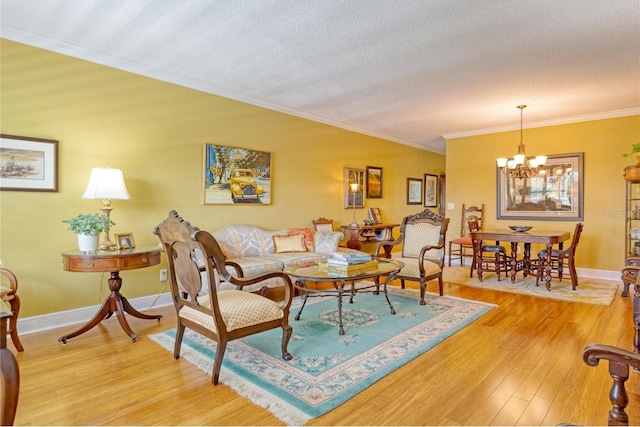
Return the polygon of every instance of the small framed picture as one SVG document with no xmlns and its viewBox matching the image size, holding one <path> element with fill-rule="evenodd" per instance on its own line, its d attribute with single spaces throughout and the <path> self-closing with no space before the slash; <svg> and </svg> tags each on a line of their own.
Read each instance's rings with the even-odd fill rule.
<svg viewBox="0 0 640 427">
<path fill-rule="evenodd" d="M 424 188 L 425 192 L 424 197 L 424 207 L 437 207 L 438 178 L 438 176 L 430 174 L 425 174 L 424 179 Z"/>
<path fill-rule="evenodd" d="M 371 220 L 373 220 L 374 225 L 375 224 L 382 224 L 382 221 L 381 212 L 379 208 L 378 208 L 373 207 L 369 208 L 369 216 Z"/>
<path fill-rule="evenodd" d="M 423 180 L 415 178 L 407 178 L 407 205 L 422 205 L 423 201 Z"/>
<path fill-rule="evenodd" d="M 382 198 L 382 167 L 366 166 L 366 185 L 367 195 L 366 197 L 371 199 L 378 198 Z"/>
<path fill-rule="evenodd" d="M 132 233 L 115 233 L 115 237 L 118 249 L 119 250 L 131 250 L 135 248 L 135 244 L 134 239 Z"/>
</svg>

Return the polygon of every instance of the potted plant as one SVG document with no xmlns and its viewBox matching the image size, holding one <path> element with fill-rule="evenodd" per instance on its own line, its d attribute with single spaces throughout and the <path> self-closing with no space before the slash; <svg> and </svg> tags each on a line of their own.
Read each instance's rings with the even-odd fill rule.
<svg viewBox="0 0 640 427">
<path fill-rule="evenodd" d="M 623 154 L 623 157 L 630 157 L 635 154 L 637 158 L 638 163 L 640 163 L 640 142 L 639 142 L 632 145 L 632 149 L 630 153 L 627 153 Z"/>
<path fill-rule="evenodd" d="M 69 219 L 61 221 L 69 225 L 68 229 L 78 235 L 78 241 L 79 249 L 84 252 L 96 252 L 98 248 L 99 233 L 110 228 L 115 224 L 108 215 L 95 213 L 96 214 L 81 214 Z"/>
</svg>

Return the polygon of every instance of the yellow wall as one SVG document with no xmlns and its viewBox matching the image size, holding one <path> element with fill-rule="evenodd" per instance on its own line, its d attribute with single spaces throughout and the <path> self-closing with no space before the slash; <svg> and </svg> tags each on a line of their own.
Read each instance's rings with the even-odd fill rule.
<svg viewBox="0 0 640 427">
<path fill-rule="evenodd" d="M 60 251 L 77 247 L 76 238 L 61 221 L 81 213 L 97 212 L 101 201 L 81 199 L 92 167 L 108 165 L 123 170 L 131 201 L 113 201 L 112 219 L 117 223 L 112 232 L 132 232 L 137 245 L 155 245 L 158 241 L 151 231 L 173 208 L 198 227 L 212 231 L 230 223 L 250 223 L 270 229 L 310 226 L 312 219 L 322 216 L 332 218 L 339 224 L 350 224 L 353 211 L 343 209 L 343 167 L 364 168 L 368 165 L 383 168 L 383 198 L 366 200 L 365 207 L 380 207 L 384 221 L 395 222 L 423 208 L 406 204 L 406 177 L 422 178 L 425 173 L 440 174 L 444 169 L 444 156 L 192 90 L 1 39 L 1 133 L 59 140 L 59 193 L 0 191 L 0 260 L 19 277 L 22 302 L 21 318 L 99 304 L 108 293 L 107 274 L 66 272 L 62 270 Z M 202 153 L 205 142 L 272 152 L 272 204 L 268 206 L 202 205 Z M 167 292 L 166 283 L 158 282 L 159 267 L 123 272 L 123 293 L 130 298 Z M 357 210 L 358 222 L 367 216 L 365 210 Z"/>
<path fill-rule="evenodd" d="M 577 266 L 583 268 L 619 271 L 625 260 L 625 181 L 623 177 L 623 169 L 632 163 L 621 155 L 630 151 L 632 144 L 640 141 L 640 115 L 600 120 L 524 130 L 524 141 L 528 155 L 573 153 L 584 151 L 584 229 L 577 252 Z M 497 219 L 496 190 L 496 157 L 511 157 L 516 153 L 520 135 L 520 130 L 493 134 L 447 140 L 447 201 L 455 203 L 455 210 L 446 212 L 452 219 L 450 238 L 459 230 L 459 223 L 461 204 L 486 204 L 486 223 L 488 228 L 504 228 L 508 225 L 532 225 L 538 230 L 573 230 L 576 222 L 558 221 L 542 221 Z"/>
</svg>

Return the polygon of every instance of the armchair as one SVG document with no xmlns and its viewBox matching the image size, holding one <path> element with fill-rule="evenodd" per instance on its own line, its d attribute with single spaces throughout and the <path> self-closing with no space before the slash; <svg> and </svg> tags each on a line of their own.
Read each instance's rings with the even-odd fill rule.
<svg viewBox="0 0 640 427">
<path fill-rule="evenodd" d="M 18 285 L 18 281 L 15 275 L 9 270 L 0 267 L 0 276 L 4 276 L 4 277 L 8 283 L 5 285 L 0 280 L 0 299 L 8 304 L 12 312 L 12 316 L 9 320 L 8 324 L 9 324 L 7 332 L 11 337 L 12 342 L 15 346 L 17 351 L 22 352 L 24 349 L 17 332 L 17 320 L 20 309 L 20 299 L 17 293 Z"/>
<path fill-rule="evenodd" d="M 402 244 L 402 250 L 400 255 L 397 259 L 405 264 L 397 276 L 401 283 L 401 287 L 405 288 L 405 280 L 417 281 L 420 285 L 420 304 L 425 305 L 426 282 L 437 278 L 439 285 L 439 295 L 443 296 L 443 286 L 442 273 L 444 266 L 446 231 L 450 220 L 427 209 L 420 213 L 405 217 L 400 227 L 399 237 L 393 241 L 383 241 L 378 243 L 374 252 L 376 256 L 380 256 L 380 252 L 386 246 L 394 246 Z"/>
<path fill-rule="evenodd" d="M 625 261 L 625 265 L 621 271 L 621 278 L 623 282 L 624 288 L 620 295 L 627 298 L 630 285 L 635 285 L 637 281 L 640 270 L 640 257 L 630 256 Z"/>
<path fill-rule="evenodd" d="M 272 272 L 240 279 L 231 276 L 225 267 L 225 258 L 217 242 L 210 233 L 200 230 L 181 218 L 176 211 L 171 211 L 165 221 L 154 228 L 153 232 L 159 237 L 165 251 L 169 272 L 169 282 L 173 301 L 177 315 L 177 329 L 173 355 L 175 359 L 179 358 L 184 331 L 187 327 L 217 342 L 217 348 L 212 374 L 212 384 L 217 385 L 227 343 L 232 340 L 278 327 L 282 328 L 281 350 L 283 359 L 290 360 L 293 356 L 286 350 L 293 330 L 288 323 L 289 311 L 293 295 L 293 286 L 289 277 L 281 271 Z M 285 283 L 285 300 L 279 303 L 260 295 L 242 290 L 242 288 L 275 277 L 280 277 Z M 236 289 L 217 291 L 218 276 L 236 286 Z M 208 293 L 200 293 L 204 283 Z"/>
</svg>

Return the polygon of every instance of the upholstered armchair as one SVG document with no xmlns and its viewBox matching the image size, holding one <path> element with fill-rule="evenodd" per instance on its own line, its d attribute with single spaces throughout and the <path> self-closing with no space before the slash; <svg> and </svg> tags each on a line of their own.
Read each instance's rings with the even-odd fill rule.
<svg viewBox="0 0 640 427">
<path fill-rule="evenodd" d="M 181 218 L 176 211 L 171 211 L 167 219 L 155 228 L 154 232 L 159 238 L 165 250 L 169 273 L 169 282 L 173 301 L 177 315 L 177 329 L 173 355 L 175 359 L 179 359 L 182 340 L 187 327 L 217 342 L 217 348 L 212 374 L 212 383 L 217 385 L 227 342 L 249 335 L 276 328 L 282 328 L 281 350 L 283 359 L 290 360 L 293 356 L 286 350 L 292 333 L 292 328 L 288 325 L 289 310 L 294 293 L 292 283 L 289 277 L 281 271 L 276 271 L 244 278 L 235 278 L 226 270 L 223 252 L 214 237 L 208 232 L 200 230 Z M 255 293 L 241 290 L 243 288 L 275 277 L 281 278 L 285 284 L 284 301 L 277 302 Z M 218 290 L 219 277 L 237 287 L 236 289 Z M 208 292 L 201 293 L 203 286 Z"/>
<path fill-rule="evenodd" d="M 408 216 L 404 218 L 400 227 L 399 237 L 393 241 L 383 241 L 378 243 L 375 250 L 375 255 L 380 257 L 380 250 L 384 251 L 384 247 L 402 245 L 402 249 L 399 257 L 394 256 L 394 258 L 406 264 L 396 277 L 401 280 L 401 287 L 405 288 L 405 280 L 417 281 L 420 285 L 420 304 L 425 305 L 426 282 L 437 278 L 439 285 L 439 294 L 443 296 L 443 285 L 442 274 L 444 266 L 446 233 L 450 220 L 427 209 L 415 215 Z"/>
</svg>

